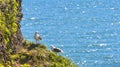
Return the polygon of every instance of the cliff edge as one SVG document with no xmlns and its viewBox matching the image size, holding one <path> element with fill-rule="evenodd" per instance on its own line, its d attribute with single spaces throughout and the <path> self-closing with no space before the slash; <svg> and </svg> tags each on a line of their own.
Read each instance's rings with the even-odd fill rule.
<svg viewBox="0 0 120 67">
<path fill-rule="evenodd" d="M 0 67 L 75 67 L 75 66 L 70 60 L 66 58 L 61 56 L 62 55 L 57 55 L 57 54 L 51 51 L 47 50 L 46 46 L 42 44 L 35 44 L 32 42 L 28 42 L 30 41 L 23 40 L 22 34 L 20 28 L 20 22 L 23 15 L 22 16 L 21 9 L 21 0 L 0 0 Z"/>
</svg>

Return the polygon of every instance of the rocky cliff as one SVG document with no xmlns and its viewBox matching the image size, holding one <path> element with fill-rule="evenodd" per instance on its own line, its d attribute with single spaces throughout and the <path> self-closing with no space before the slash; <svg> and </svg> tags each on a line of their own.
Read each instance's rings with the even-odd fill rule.
<svg viewBox="0 0 120 67">
<path fill-rule="evenodd" d="M 0 0 L 0 67 L 74 67 L 74 65 L 71 61 L 66 58 L 61 56 L 62 55 L 57 55 L 57 54 L 51 51 L 47 50 L 46 46 L 42 44 L 35 44 L 31 42 L 27 41 L 23 41 L 23 39 L 20 28 L 20 22 L 22 17 L 21 8 L 21 0 Z"/>
<path fill-rule="evenodd" d="M 21 8 L 21 0 L 0 0 L 0 44 L 6 48 L 8 48 L 9 45 L 9 49 L 12 49 L 16 47 L 16 45 L 20 45 L 22 41 L 23 37 L 22 39 L 22 36 L 20 28 L 20 21 L 22 17 Z"/>
</svg>

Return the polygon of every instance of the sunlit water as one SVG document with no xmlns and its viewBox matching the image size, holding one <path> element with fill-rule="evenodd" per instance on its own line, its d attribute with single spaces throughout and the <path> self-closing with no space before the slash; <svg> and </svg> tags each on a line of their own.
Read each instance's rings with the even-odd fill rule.
<svg viewBox="0 0 120 67">
<path fill-rule="evenodd" d="M 24 17 L 23 18 L 21 24 L 21 29 L 23 33 L 24 38 L 29 40 L 35 42 L 34 38 L 33 37 L 35 31 L 39 31 L 41 36 L 44 39 L 40 42 L 46 44 L 47 47 L 50 48 L 49 46 L 51 45 L 55 45 L 55 46 L 60 48 L 64 50 L 63 56 L 65 56 L 71 59 L 74 63 L 80 67 L 120 67 L 120 1 L 118 0 L 23 0 L 22 4 Z"/>
</svg>

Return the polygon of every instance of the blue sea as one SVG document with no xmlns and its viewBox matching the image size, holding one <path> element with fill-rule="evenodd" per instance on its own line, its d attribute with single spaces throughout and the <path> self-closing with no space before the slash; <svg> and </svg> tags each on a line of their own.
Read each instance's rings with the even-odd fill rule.
<svg viewBox="0 0 120 67">
<path fill-rule="evenodd" d="M 53 45 L 57 47 L 62 49 L 64 52 L 62 55 L 69 58 L 70 59 L 79 67 L 120 67 L 120 0 L 23 0 L 22 3 L 22 11 L 24 15 L 21 23 L 21 27 L 22 33 L 25 39 L 35 42 L 34 38 L 33 38 L 35 30 L 36 31 L 38 31 L 43 39 L 43 40 L 38 43 L 44 43 L 50 51 L 50 45 Z"/>
</svg>

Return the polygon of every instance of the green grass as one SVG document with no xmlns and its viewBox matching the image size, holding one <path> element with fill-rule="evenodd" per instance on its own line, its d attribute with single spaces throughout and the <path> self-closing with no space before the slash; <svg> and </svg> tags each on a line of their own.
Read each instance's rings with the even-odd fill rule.
<svg viewBox="0 0 120 67">
<path fill-rule="evenodd" d="M 58 55 L 55 53 L 48 50 L 47 49 L 45 45 L 43 44 L 34 44 L 33 42 L 25 41 L 24 42 L 21 51 L 18 52 L 18 54 L 15 54 L 11 55 L 11 61 L 12 59 L 15 63 L 15 61 L 19 62 L 19 64 L 23 66 L 28 66 L 26 65 L 34 67 L 36 66 L 37 67 L 45 67 L 43 66 L 52 67 L 77 67 L 71 62 L 72 61 L 60 55 Z"/>
</svg>

